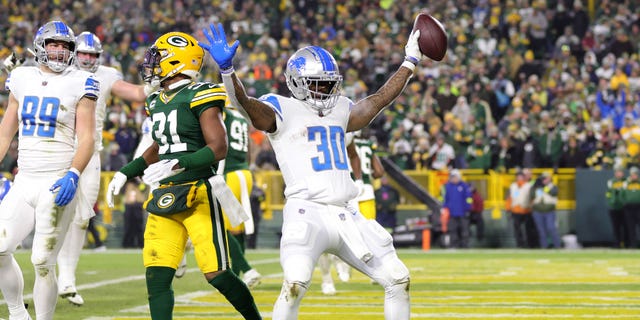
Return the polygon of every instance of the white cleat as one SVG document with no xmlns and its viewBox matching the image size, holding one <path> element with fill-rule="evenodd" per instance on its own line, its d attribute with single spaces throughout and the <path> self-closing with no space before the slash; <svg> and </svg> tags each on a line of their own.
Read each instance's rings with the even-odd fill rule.
<svg viewBox="0 0 640 320">
<path fill-rule="evenodd" d="M 244 273 L 243 276 L 243 282 L 251 289 L 255 287 L 261 283 L 262 274 L 258 273 L 255 269 L 250 269 L 250 270 Z"/>
<path fill-rule="evenodd" d="M 334 295 L 336 294 L 336 290 L 334 284 L 332 283 L 322 283 L 322 293 L 325 295 Z"/>
<path fill-rule="evenodd" d="M 72 304 L 78 306 L 82 306 L 84 303 L 84 301 L 81 295 L 77 293 L 73 294 L 75 295 L 69 296 L 68 295 L 67 300 Z"/>
<path fill-rule="evenodd" d="M 80 294 L 78 294 L 76 288 L 72 286 L 66 286 L 65 288 L 58 293 L 61 298 L 65 298 L 72 304 L 78 306 L 82 306 L 84 303 L 84 301 Z"/>
</svg>

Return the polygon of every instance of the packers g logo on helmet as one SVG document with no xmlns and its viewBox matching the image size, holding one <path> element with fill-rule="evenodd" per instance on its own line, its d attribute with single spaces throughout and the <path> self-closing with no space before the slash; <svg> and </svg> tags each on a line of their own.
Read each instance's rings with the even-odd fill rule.
<svg viewBox="0 0 640 320">
<path fill-rule="evenodd" d="M 197 79 L 203 64 L 204 54 L 204 50 L 198 46 L 198 41 L 188 34 L 180 32 L 171 32 L 161 36 L 155 41 L 154 45 L 147 50 L 143 63 L 139 66 L 139 70 L 144 81 L 151 81 L 155 77 L 161 81 L 179 74 L 183 74 L 189 77 L 193 80 Z"/>
<path fill-rule="evenodd" d="M 158 208 L 164 209 L 170 207 L 175 201 L 175 195 L 171 193 L 167 193 L 163 195 L 157 200 L 157 204 Z"/>
</svg>

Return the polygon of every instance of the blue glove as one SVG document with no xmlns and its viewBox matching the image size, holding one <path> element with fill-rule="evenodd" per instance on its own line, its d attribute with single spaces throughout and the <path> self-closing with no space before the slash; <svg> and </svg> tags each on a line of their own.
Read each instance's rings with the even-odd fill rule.
<svg viewBox="0 0 640 320">
<path fill-rule="evenodd" d="M 205 29 L 203 29 L 203 33 L 209 42 L 209 44 L 198 42 L 199 46 L 208 51 L 219 66 L 221 70 L 227 70 L 232 68 L 232 60 L 239 45 L 239 41 L 237 40 L 229 47 L 223 27 L 222 23 L 218 23 L 218 27 L 216 28 L 215 24 L 211 23 L 210 26 L 211 34 Z"/>
<path fill-rule="evenodd" d="M 65 176 L 55 182 L 49 190 L 55 193 L 57 189 L 57 194 L 54 202 L 58 206 L 64 206 L 71 202 L 75 194 L 78 185 L 79 175 L 76 169 L 73 168 L 67 172 Z"/>
</svg>

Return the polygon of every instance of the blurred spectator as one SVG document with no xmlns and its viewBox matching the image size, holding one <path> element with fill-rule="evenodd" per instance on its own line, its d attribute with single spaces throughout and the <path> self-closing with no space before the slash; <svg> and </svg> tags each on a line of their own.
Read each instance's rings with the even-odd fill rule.
<svg viewBox="0 0 640 320">
<path fill-rule="evenodd" d="M 125 155 L 120 152 L 120 148 L 117 142 L 113 141 L 108 146 L 109 151 L 108 155 L 103 163 L 102 168 L 103 171 L 117 171 L 121 169 L 125 165 L 129 162 Z"/>
<path fill-rule="evenodd" d="M 566 168 L 582 168 L 586 167 L 586 155 L 584 151 L 578 146 L 578 141 L 576 137 L 570 137 L 567 144 L 563 146 L 563 150 L 561 155 L 559 167 Z"/>
<path fill-rule="evenodd" d="M 492 156 L 490 150 L 490 146 L 485 143 L 484 133 L 481 131 L 477 131 L 475 134 L 473 143 L 467 147 L 466 152 L 466 163 L 468 164 L 468 168 L 473 169 L 481 169 L 486 172 L 491 166 Z"/>
<path fill-rule="evenodd" d="M 375 190 L 376 216 L 376 221 L 382 226 L 392 233 L 397 224 L 396 217 L 397 206 L 400 202 L 400 195 L 397 189 L 390 185 L 389 182 L 388 177 L 385 175 L 380 178 L 380 187 Z"/>
<path fill-rule="evenodd" d="M 256 167 L 263 170 L 279 170 L 279 166 L 276 158 L 275 153 L 271 145 L 268 140 L 264 140 L 259 148 L 261 148 L 257 155 L 256 154 L 255 163 Z"/>
<path fill-rule="evenodd" d="M 144 225 L 145 213 L 142 208 L 142 205 L 145 200 L 145 197 L 140 188 L 145 186 L 144 184 L 140 184 L 134 180 L 130 180 L 125 186 L 124 199 L 124 204 L 125 208 L 123 213 L 124 233 L 122 243 L 122 248 L 142 248 L 144 240 Z"/>
<path fill-rule="evenodd" d="M 531 248 L 538 245 L 534 240 L 532 235 L 535 231 L 535 227 L 532 215 L 532 206 L 531 191 L 532 185 L 522 171 L 516 172 L 516 180 L 510 186 L 505 205 L 505 209 L 510 213 L 512 220 L 516 244 L 518 248 Z"/>
<path fill-rule="evenodd" d="M 624 210 L 624 220 L 628 233 L 628 244 L 625 244 L 627 248 L 634 249 L 638 247 L 637 229 L 640 224 L 640 170 L 636 166 L 629 168 L 629 176 L 623 185 L 620 195 Z"/>
<path fill-rule="evenodd" d="M 477 188 L 471 185 L 471 192 L 472 202 L 470 212 L 470 226 L 475 225 L 475 236 L 477 241 L 480 242 L 484 239 L 484 221 L 483 217 L 484 207 L 484 200 L 482 196 Z"/>
<path fill-rule="evenodd" d="M 457 248 L 469 248 L 470 223 L 469 219 L 472 201 L 471 189 L 467 183 L 463 181 L 460 171 L 455 169 L 450 172 L 448 182 L 444 184 L 441 191 L 442 203 L 442 208 L 449 211 L 449 216 L 447 228 L 450 238 L 450 247 Z"/>
<path fill-rule="evenodd" d="M 532 204 L 533 218 L 537 229 L 540 248 L 544 249 L 549 247 L 549 236 L 552 248 L 560 248 L 560 237 L 558 233 L 556 222 L 557 215 L 556 211 L 558 188 L 553 184 L 550 172 L 543 172 L 534 185 L 532 189 L 532 194 L 533 200 Z"/>
<path fill-rule="evenodd" d="M 609 208 L 609 215 L 614 236 L 614 248 L 624 248 L 629 245 L 628 233 L 629 235 L 628 226 L 625 222 L 624 208 L 622 200 L 622 192 L 625 182 L 625 171 L 623 167 L 617 166 L 614 170 L 614 176 L 607 181 L 607 187 L 606 196 Z"/>
<path fill-rule="evenodd" d="M 429 151 L 430 167 L 435 170 L 445 170 L 451 166 L 453 161 L 455 157 L 455 153 L 453 149 L 449 144 L 445 143 L 445 138 L 444 134 L 440 133 L 436 136 L 436 140 Z"/>
</svg>

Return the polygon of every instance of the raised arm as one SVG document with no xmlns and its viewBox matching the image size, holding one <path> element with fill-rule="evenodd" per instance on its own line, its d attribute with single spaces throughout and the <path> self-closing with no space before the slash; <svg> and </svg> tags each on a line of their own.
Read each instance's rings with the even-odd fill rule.
<svg viewBox="0 0 640 320">
<path fill-rule="evenodd" d="M 410 34 L 409 38 L 405 47 L 405 60 L 400 67 L 377 92 L 355 103 L 351 111 L 348 124 L 347 131 L 356 131 L 361 129 L 368 125 L 375 117 L 382 110 L 389 105 L 400 95 L 413 73 L 415 66 L 425 57 L 420 51 L 417 43 L 420 33 L 418 29 Z"/>
<path fill-rule="evenodd" d="M 201 42 L 197 43 L 204 49 L 207 50 L 219 66 L 221 71 L 223 82 L 232 105 L 236 106 L 246 119 L 257 129 L 269 132 L 274 132 L 276 128 L 276 124 L 275 111 L 267 104 L 253 97 L 248 96 L 242 83 L 235 73 L 232 64 L 232 60 L 239 45 L 239 41 L 236 40 L 231 46 L 228 45 L 225 33 L 222 25 L 220 22 L 217 27 L 213 24 L 210 25 L 210 31 L 204 29 L 203 32 L 207 39 L 209 44 Z"/>
</svg>

